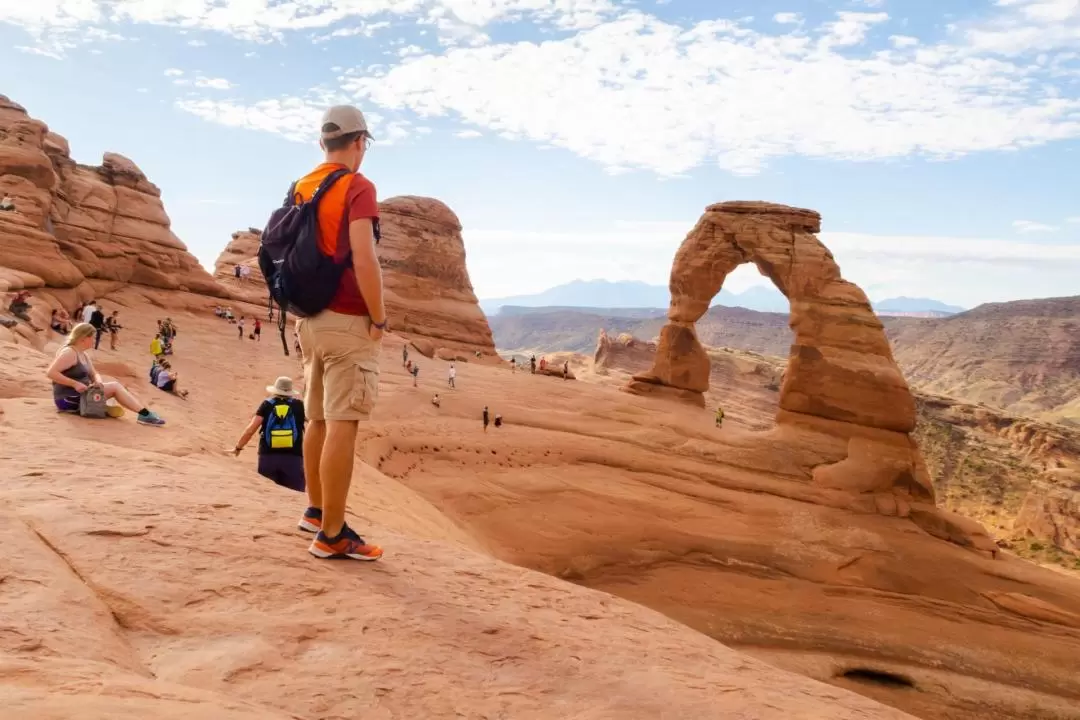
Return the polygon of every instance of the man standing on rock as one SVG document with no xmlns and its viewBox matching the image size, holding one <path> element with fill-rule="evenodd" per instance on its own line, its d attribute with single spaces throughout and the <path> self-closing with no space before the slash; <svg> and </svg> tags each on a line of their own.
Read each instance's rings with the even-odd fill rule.
<svg viewBox="0 0 1080 720">
<path fill-rule="evenodd" d="M 95 350 L 99 349 L 100 341 L 102 336 L 106 331 L 106 319 L 104 313 L 100 307 L 95 307 L 92 313 L 89 321 L 96 331 L 94 346 Z"/>
<path fill-rule="evenodd" d="M 81 322 L 87 323 L 91 323 L 91 317 L 96 308 L 95 300 L 91 299 L 83 309 L 82 313 Z"/>
<path fill-rule="evenodd" d="M 345 522 L 345 510 L 352 477 L 359 421 L 368 421 L 378 396 L 380 349 L 387 318 L 384 304 L 381 268 L 375 250 L 375 230 L 379 213 L 374 184 L 358 172 L 372 138 L 361 110 L 351 106 L 333 106 L 322 116 L 320 144 L 325 153 L 325 161 L 294 184 L 293 193 L 308 202 L 326 178 L 339 169 L 348 172 L 325 189 L 318 204 L 318 246 L 325 255 L 349 262 L 327 309 L 297 322 L 303 352 L 306 408 L 310 424 L 304 438 L 304 456 L 309 506 L 300 522 L 300 529 L 317 532 L 309 550 L 315 557 L 376 560 L 384 554 L 380 547 L 369 544 Z"/>
<path fill-rule="evenodd" d="M 456 368 L 453 362 L 449 365 L 448 378 L 448 387 L 456 390 Z"/>
</svg>

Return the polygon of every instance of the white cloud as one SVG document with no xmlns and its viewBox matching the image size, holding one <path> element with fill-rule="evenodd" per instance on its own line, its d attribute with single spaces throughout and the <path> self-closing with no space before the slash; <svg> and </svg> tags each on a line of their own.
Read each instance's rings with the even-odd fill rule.
<svg viewBox="0 0 1080 720">
<path fill-rule="evenodd" d="M 1012 223 L 1013 228 L 1019 233 L 1025 234 L 1038 233 L 1048 233 L 1058 231 L 1057 227 L 1043 223 L 1027 220 L 1017 220 Z"/>
<path fill-rule="evenodd" d="M 482 133 L 474 130 L 466 130 L 455 133 L 455 136 L 459 138 L 468 139 L 482 137 Z"/>
<path fill-rule="evenodd" d="M 830 47 L 835 46 L 840 47 L 858 45 L 864 41 L 871 26 L 883 23 L 889 19 L 888 13 L 839 12 L 837 20 L 825 24 L 826 34 L 820 41 L 823 46 Z"/>
<path fill-rule="evenodd" d="M 330 94 L 322 95 L 314 92 L 309 98 L 285 97 L 263 100 L 248 104 L 232 100 L 219 100 L 203 97 L 189 97 L 176 100 L 174 104 L 176 108 L 206 120 L 226 126 L 273 133 L 295 142 L 316 144 L 318 135 L 316 131 L 326 106 L 342 100 Z M 409 122 L 398 120 L 384 121 L 378 113 L 367 113 L 378 146 L 396 144 L 408 138 L 414 129 Z"/>
<path fill-rule="evenodd" d="M 195 78 L 193 83 L 195 87 L 219 90 L 227 90 L 235 86 L 226 79 L 220 78 L 207 77 L 200 75 Z"/>
<path fill-rule="evenodd" d="M 389 108 L 410 110 L 420 117 L 450 116 L 479 128 L 564 148 L 607 167 L 645 168 L 664 175 L 677 175 L 708 161 L 738 173 L 755 173 L 771 158 L 793 155 L 859 160 L 896 158 L 917 154 L 939 159 L 981 151 L 1020 148 L 1080 135 L 1080 101 L 1063 85 L 1054 91 L 1036 66 L 980 56 L 960 47 L 934 45 L 904 56 L 876 53 L 853 54 L 849 48 L 886 17 L 883 13 L 845 13 L 815 33 L 763 34 L 729 21 L 708 21 L 688 29 L 639 13 L 631 13 L 570 37 L 537 44 L 525 42 L 463 48 L 407 59 L 383 73 L 355 75 L 343 85 L 361 100 Z"/>
<path fill-rule="evenodd" d="M 184 71 L 176 68 L 169 68 L 164 71 L 164 75 L 167 77 L 180 77 L 184 75 Z"/>
<path fill-rule="evenodd" d="M 1022 148 L 1080 136 L 1080 104 L 1074 79 L 1080 55 L 1045 50 L 1080 43 L 1079 0 L 1000 0 L 984 19 L 957 21 L 949 43 L 927 44 L 912 35 L 888 34 L 902 23 L 890 21 L 881 2 L 846 3 L 877 12 L 840 12 L 818 27 L 807 27 L 800 13 L 778 12 L 770 32 L 756 30 L 738 20 L 712 19 L 690 25 L 667 22 L 634 9 L 626 0 L 162 0 L 50 0 L 46 2 L 0 3 L 0 20 L 23 27 L 41 42 L 35 51 L 57 57 L 85 37 L 119 23 L 171 26 L 182 32 L 215 32 L 264 43 L 296 32 L 322 39 L 368 35 L 404 18 L 430 26 L 450 50 L 424 51 L 400 38 L 388 50 L 396 65 L 359 67 L 343 72 L 350 99 L 403 113 L 402 118 L 449 117 L 490 134 L 570 151 L 595 161 L 613 173 L 644 169 L 674 178 L 708 162 L 738 173 L 756 173 L 772 159 L 793 155 L 851 160 L 879 160 L 917 155 L 940 160 L 983 151 Z M 484 30 L 497 22 L 528 22 L 551 39 L 491 44 Z M 260 108 L 258 97 L 241 104 L 197 108 L 208 118 L 233 117 L 239 108 Z M 1010 54 L 1034 49 L 1043 54 L 1006 57 L 996 37 L 1008 35 Z M 291 127 L 263 117 L 259 125 L 295 136 Z M 282 88 L 285 95 L 313 99 L 304 88 Z M 198 85 L 198 78 L 176 75 L 177 84 Z M 892 50 L 869 43 L 889 36 Z M 208 89 L 226 88 L 207 76 Z"/>
<path fill-rule="evenodd" d="M 1066 219 L 1066 222 L 1072 224 L 1080 224 L 1080 216 L 1073 216 L 1075 217 L 1070 217 Z"/>
<path fill-rule="evenodd" d="M 1080 3 L 1075 0 L 997 0 L 996 5 L 1005 10 L 987 22 L 964 24 L 963 29 L 967 42 L 975 49 L 1013 55 L 1036 51 L 1045 51 L 1080 46 Z"/>
<path fill-rule="evenodd" d="M 266 42 L 282 38 L 288 32 L 320 30 L 359 19 L 363 23 L 376 16 L 420 16 L 438 25 L 480 28 L 493 23 L 525 19 L 548 23 L 565 30 L 595 26 L 616 9 L 611 0 L 334 0 L 111 0 L 25 0 L 0 3 L 0 21 L 25 28 L 39 45 L 60 53 L 82 39 L 80 29 L 114 23 L 130 23 L 216 32 L 247 40 Z"/>
<path fill-rule="evenodd" d="M 204 47 L 208 44 L 205 41 L 197 39 L 192 40 L 188 41 L 187 45 L 194 47 Z"/>
</svg>

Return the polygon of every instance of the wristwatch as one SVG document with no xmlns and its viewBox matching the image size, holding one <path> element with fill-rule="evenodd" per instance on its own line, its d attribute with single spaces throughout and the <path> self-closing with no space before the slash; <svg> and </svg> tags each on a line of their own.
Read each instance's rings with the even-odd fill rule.
<svg viewBox="0 0 1080 720">
<path fill-rule="evenodd" d="M 386 328 L 388 321 L 388 316 L 383 322 L 379 323 L 375 322 L 372 318 L 372 325 L 376 328 L 382 330 Z"/>
</svg>

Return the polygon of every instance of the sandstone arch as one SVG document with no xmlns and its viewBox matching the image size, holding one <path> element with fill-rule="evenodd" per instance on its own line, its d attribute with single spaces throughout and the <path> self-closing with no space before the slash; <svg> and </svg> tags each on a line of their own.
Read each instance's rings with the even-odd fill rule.
<svg viewBox="0 0 1080 720">
<path fill-rule="evenodd" d="M 904 433 L 910 432 L 915 426 L 915 403 L 908 386 L 894 360 L 882 326 L 861 288 L 843 279 L 830 251 L 819 241 L 820 215 L 815 211 L 762 202 L 728 202 L 711 205 L 682 244 L 674 260 L 670 280 L 671 300 L 667 324 L 662 331 L 652 371 L 635 377 L 630 389 L 646 393 L 649 384 L 674 389 L 676 394 L 703 404 L 703 392 L 709 388 L 709 360 L 694 330 L 729 273 L 743 263 L 752 263 L 784 293 L 791 303 L 790 325 L 795 337 L 779 400 L 781 410 Z"/>
<path fill-rule="evenodd" d="M 916 420 L 914 398 L 894 359 L 882 325 L 861 288 L 843 279 L 830 251 L 819 241 L 820 215 L 813 211 L 769 203 L 739 201 L 711 205 L 685 239 L 675 257 L 670 278 L 671 299 L 667 323 L 661 332 L 652 369 L 634 377 L 626 389 L 637 394 L 664 394 L 704 405 L 704 391 L 709 389 L 710 361 L 694 330 L 729 273 L 743 263 L 753 263 L 791 301 L 790 327 L 795 335 L 781 389 L 774 438 L 812 453 L 816 459 L 806 464 L 809 481 L 820 489 L 845 491 L 845 507 L 890 515 L 909 516 L 933 535 L 992 551 L 992 544 L 978 525 L 936 510 L 932 483 L 914 439 L 910 435 Z M 768 439 L 762 438 L 762 453 L 772 452 Z"/>
</svg>

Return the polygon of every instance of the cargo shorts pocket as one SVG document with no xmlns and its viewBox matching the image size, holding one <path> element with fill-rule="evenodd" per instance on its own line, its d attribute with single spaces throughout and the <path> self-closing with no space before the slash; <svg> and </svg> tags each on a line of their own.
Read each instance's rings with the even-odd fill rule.
<svg viewBox="0 0 1080 720">
<path fill-rule="evenodd" d="M 354 367 L 354 376 L 352 393 L 350 399 L 350 406 L 355 411 L 367 415 L 373 411 L 378 399 L 379 370 L 377 362 L 373 361 L 358 362 Z"/>
</svg>

